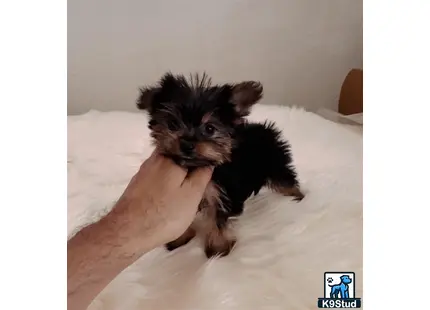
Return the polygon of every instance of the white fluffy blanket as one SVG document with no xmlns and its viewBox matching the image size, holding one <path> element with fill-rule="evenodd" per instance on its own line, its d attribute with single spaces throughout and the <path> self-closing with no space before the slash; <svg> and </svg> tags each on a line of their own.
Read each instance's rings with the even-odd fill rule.
<svg viewBox="0 0 430 310">
<path fill-rule="evenodd" d="M 161 247 L 147 254 L 117 277 L 91 305 L 90 309 L 116 309 L 120 310 L 149 309 L 193 309 L 198 310 L 217 309 L 316 309 L 317 297 L 323 297 L 324 271 L 354 271 L 356 275 L 356 294 L 360 297 L 362 293 L 362 136 L 343 127 L 304 110 L 277 106 L 257 105 L 250 119 L 260 121 L 267 119 L 275 121 L 291 144 L 293 156 L 306 198 L 298 204 L 289 198 L 265 191 L 248 200 L 244 213 L 234 225 L 238 240 L 236 247 L 229 256 L 219 259 L 207 260 L 197 239 L 170 254 Z M 68 234 L 69 238 L 83 226 L 95 221 L 108 212 L 144 159 L 153 151 L 149 141 L 146 115 L 139 113 L 114 112 L 104 113 L 92 111 L 86 115 L 68 117 Z"/>
</svg>

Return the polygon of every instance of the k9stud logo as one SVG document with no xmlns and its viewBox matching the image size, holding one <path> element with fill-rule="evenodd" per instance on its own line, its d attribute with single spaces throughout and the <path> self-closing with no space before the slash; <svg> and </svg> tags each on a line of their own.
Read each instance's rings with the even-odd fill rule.
<svg viewBox="0 0 430 310">
<path fill-rule="evenodd" d="M 361 299 L 355 296 L 355 272 L 324 272 L 324 298 L 318 298 L 318 308 L 361 308 Z"/>
</svg>

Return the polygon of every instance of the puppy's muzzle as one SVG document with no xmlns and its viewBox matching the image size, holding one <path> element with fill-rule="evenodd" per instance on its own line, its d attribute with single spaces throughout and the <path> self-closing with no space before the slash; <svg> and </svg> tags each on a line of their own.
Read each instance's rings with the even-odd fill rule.
<svg viewBox="0 0 430 310">
<path fill-rule="evenodd" d="M 180 149 L 183 154 L 188 155 L 192 154 L 195 148 L 195 143 L 191 141 L 183 140 L 181 140 L 180 143 Z"/>
</svg>

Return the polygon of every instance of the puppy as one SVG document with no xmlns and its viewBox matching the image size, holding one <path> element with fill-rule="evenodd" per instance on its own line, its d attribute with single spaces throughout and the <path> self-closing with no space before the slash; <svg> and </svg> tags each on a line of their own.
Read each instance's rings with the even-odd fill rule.
<svg viewBox="0 0 430 310">
<path fill-rule="evenodd" d="M 199 207 L 200 213 L 204 221 L 203 232 L 205 239 L 205 252 L 207 257 L 228 255 L 237 240 L 228 230 L 227 223 L 228 218 L 242 214 L 245 200 L 253 194 L 257 194 L 264 185 L 277 192 L 287 196 L 293 196 L 295 200 L 301 200 L 304 196 L 300 190 L 287 141 L 281 139 L 281 132 L 276 129 L 273 123 L 266 122 L 262 124 L 246 122 L 245 118 L 250 112 L 251 107 L 262 98 L 263 87 L 259 82 L 249 81 L 236 84 L 212 85 L 211 80 L 206 74 L 190 76 L 188 80 L 182 75 L 167 73 L 161 79 L 157 85 L 142 88 L 137 103 L 137 107 L 148 112 L 150 118 L 149 125 L 154 144 L 163 154 L 188 170 L 203 166 L 215 166 L 213 175 Z M 179 238 L 166 244 L 167 250 L 173 250 L 189 242 L 196 234 L 196 227 L 193 223 Z"/>
</svg>

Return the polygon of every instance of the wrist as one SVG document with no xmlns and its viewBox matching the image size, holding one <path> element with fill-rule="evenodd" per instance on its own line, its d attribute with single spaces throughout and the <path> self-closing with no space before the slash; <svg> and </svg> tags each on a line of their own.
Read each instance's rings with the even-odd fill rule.
<svg viewBox="0 0 430 310">
<path fill-rule="evenodd" d="M 114 242 L 117 249 L 127 255 L 142 255 L 146 252 L 158 246 L 156 238 L 156 229 L 144 221 L 146 217 L 141 206 L 135 206 L 123 200 L 120 200 L 106 217 L 101 220 L 101 225 L 107 225 L 106 232 L 111 234 L 105 237 L 108 238 L 108 242 Z"/>
</svg>

